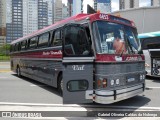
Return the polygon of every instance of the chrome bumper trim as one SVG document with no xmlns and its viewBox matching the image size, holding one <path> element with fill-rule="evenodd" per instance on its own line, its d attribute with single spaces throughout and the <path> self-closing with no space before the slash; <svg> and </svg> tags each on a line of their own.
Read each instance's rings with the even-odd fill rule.
<svg viewBox="0 0 160 120">
<path fill-rule="evenodd" d="M 110 90 L 108 95 L 107 93 L 108 91 L 102 90 L 100 91 L 101 90 L 97 91 L 99 92 L 95 91 L 95 97 L 94 101 L 97 103 L 104 104 L 108 104 L 116 102 L 122 100 L 127 99 L 131 97 L 133 97 L 139 94 L 143 93 L 143 84 L 139 84 L 139 85 L 134 86 L 126 88 L 127 89 L 116 90 L 116 92 L 111 91 Z M 112 93 L 114 94 L 111 94 Z"/>
</svg>

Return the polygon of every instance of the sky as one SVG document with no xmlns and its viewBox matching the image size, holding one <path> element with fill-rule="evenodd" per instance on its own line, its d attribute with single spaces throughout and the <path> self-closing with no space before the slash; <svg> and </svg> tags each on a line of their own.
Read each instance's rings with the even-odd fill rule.
<svg viewBox="0 0 160 120">
<path fill-rule="evenodd" d="M 112 2 L 112 11 L 116 11 L 119 10 L 119 2 L 118 1 L 120 0 L 111 0 Z M 150 6 L 150 1 L 152 0 L 139 0 L 140 3 L 139 4 L 140 7 L 146 6 Z M 93 4 L 92 1 L 94 0 L 84 0 L 84 12 L 86 12 L 87 7 L 86 7 L 89 2 L 89 4 Z M 61 1 L 67 5 L 67 0 L 63 0 Z"/>
</svg>

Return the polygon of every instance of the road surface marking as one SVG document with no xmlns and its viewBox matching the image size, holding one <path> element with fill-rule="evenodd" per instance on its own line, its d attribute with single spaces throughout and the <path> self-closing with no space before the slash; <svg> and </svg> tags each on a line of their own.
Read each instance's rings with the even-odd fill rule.
<svg viewBox="0 0 160 120">
<path fill-rule="evenodd" d="M 75 104 L 53 104 L 37 103 L 18 103 L 4 102 L 0 102 L 0 106 L 2 105 L 6 105 L 21 106 L 32 106 L 47 107 L 75 107 L 84 108 L 82 107 L 86 108 L 84 107 L 93 108 L 105 108 L 112 109 L 112 108 L 121 110 L 122 109 L 135 109 L 139 110 L 137 109 L 142 110 L 160 110 L 160 107 L 148 107 L 132 106 L 119 106 L 103 105 L 93 105 L 95 104 L 91 105 L 85 105 L 79 104 L 81 105 Z"/>
<path fill-rule="evenodd" d="M 160 89 L 160 87 L 147 87 L 145 88 L 152 89 Z"/>
<path fill-rule="evenodd" d="M 0 79 L 3 79 L 8 77 L 0 77 Z"/>
</svg>

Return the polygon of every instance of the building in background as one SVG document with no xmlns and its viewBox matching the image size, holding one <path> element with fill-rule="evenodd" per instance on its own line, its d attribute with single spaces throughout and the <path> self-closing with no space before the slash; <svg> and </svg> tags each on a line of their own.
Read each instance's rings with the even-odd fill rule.
<svg viewBox="0 0 160 120">
<path fill-rule="evenodd" d="M 62 9 L 62 19 L 68 18 L 69 16 L 69 12 L 68 5 L 67 7 L 64 3 Z"/>
<path fill-rule="evenodd" d="M 68 0 L 67 3 L 68 8 L 69 16 L 72 16 L 73 12 L 73 0 Z"/>
<path fill-rule="evenodd" d="M 54 14 L 53 21 L 54 23 L 59 21 L 62 20 L 62 6 L 63 8 L 62 0 L 55 0 L 54 3 Z"/>
<path fill-rule="evenodd" d="M 47 26 L 52 24 L 53 22 L 53 0 L 38 0 L 38 29 L 41 29 Z"/>
<path fill-rule="evenodd" d="M 83 13 L 83 0 L 73 0 L 73 12 L 72 16 L 75 15 L 80 14 L 78 13 Z"/>
<path fill-rule="evenodd" d="M 147 6 L 160 6 L 160 0 L 153 0 L 145 1 L 147 4 L 140 5 L 140 3 L 143 1 L 139 0 L 119 0 L 119 10 L 123 10 L 133 8 L 137 8 Z"/>
<path fill-rule="evenodd" d="M 160 6 L 160 0 L 151 0 L 151 6 Z"/>
<path fill-rule="evenodd" d="M 24 36 L 33 32 L 34 30 L 35 32 L 38 28 L 38 24 L 37 23 L 38 19 L 37 15 L 38 17 L 38 9 L 37 11 L 38 7 L 38 1 L 32 0 L 23 0 L 23 36 Z"/>
<path fill-rule="evenodd" d="M 6 43 L 6 4 L 5 0 L 0 0 L 0 46 L 1 46 Z"/>
<path fill-rule="evenodd" d="M 3 38 L 3 44 L 5 40 L 8 44 L 9 43 L 14 40 L 31 33 L 37 30 L 45 27 L 52 24 L 53 22 L 53 0 L 0 0 L 0 22 L 0 31 L 4 31 L 0 33 L 6 36 L 4 37 Z M 2 35 L 0 35 L 0 44 L 2 41 Z M 3 11 L 3 16 L 2 14 Z M 3 26 L 2 24 L 3 21 Z M 1 20 L 2 19 L 4 20 Z"/>
<path fill-rule="evenodd" d="M 48 13 L 47 15 L 48 11 L 48 6 L 47 2 L 46 2 L 42 0 L 38 0 L 38 29 L 42 29 L 44 27 L 48 26 Z"/>
<path fill-rule="evenodd" d="M 134 21 L 137 28 L 139 34 L 144 33 L 153 32 L 160 31 L 160 24 L 159 19 L 160 21 L 160 16 L 158 15 L 160 10 L 160 6 L 155 6 L 157 7 L 143 7 L 130 9 L 118 11 L 113 12 L 112 14 L 117 15 L 118 13 L 121 17 Z"/>
<path fill-rule="evenodd" d="M 107 13 L 111 12 L 111 0 L 94 0 L 94 8 L 96 11 L 100 11 L 102 13 Z"/>
<path fill-rule="evenodd" d="M 7 2 L 9 8 L 10 7 L 11 7 L 11 11 L 6 11 L 9 12 L 11 12 L 12 16 L 10 17 L 12 18 L 10 22 L 10 19 L 7 23 L 6 21 L 6 42 L 9 43 L 14 40 L 19 38 L 23 36 L 23 1 L 21 0 L 13 0 L 8 4 Z M 11 13 L 7 13 L 9 14 Z"/>
<path fill-rule="evenodd" d="M 139 0 L 119 0 L 119 8 L 120 10 L 124 9 L 137 8 L 139 7 Z"/>
</svg>

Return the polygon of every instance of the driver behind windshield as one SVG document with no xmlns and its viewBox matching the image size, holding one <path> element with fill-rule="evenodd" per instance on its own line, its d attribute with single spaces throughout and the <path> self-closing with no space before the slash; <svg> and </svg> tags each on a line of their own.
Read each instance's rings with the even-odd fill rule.
<svg viewBox="0 0 160 120">
<path fill-rule="evenodd" d="M 126 50 L 124 38 L 120 37 L 123 35 L 119 34 L 121 33 L 117 31 L 117 32 L 114 33 L 114 38 L 113 47 L 115 51 L 115 54 L 119 54 L 126 53 Z M 119 31 L 120 31 L 120 30 L 119 29 Z"/>
</svg>

